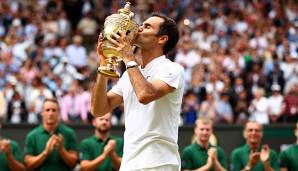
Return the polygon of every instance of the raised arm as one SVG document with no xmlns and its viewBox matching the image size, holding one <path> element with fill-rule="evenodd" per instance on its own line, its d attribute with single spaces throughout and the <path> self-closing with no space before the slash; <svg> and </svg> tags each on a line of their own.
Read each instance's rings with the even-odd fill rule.
<svg viewBox="0 0 298 171">
<path fill-rule="evenodd" d="M 102 116 L 107 113 L 112 111 L 115 107 L 119 105 L 123 102 L 122 97 L 116 94 L 111 92 L 107 92 L 107 86 L 108 78 L 100 74 L 97 74 L 97 78 L 94 86 L 92 91 L 91 102 L 91 112 L 93 116 L 98 117 Z M 98 39 L 98 44 L 97 51 L 100 58 L 100 65 L 104 65 L 106 62 L 104 55 L 103 55 L 101 47 L 102 43 L 102 35 L 100 35 Z"/>
</svg>

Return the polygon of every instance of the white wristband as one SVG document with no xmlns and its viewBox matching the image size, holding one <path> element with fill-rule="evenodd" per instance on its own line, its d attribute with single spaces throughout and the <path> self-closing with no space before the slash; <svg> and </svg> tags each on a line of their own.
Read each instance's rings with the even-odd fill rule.
<svg viewBox="0 0 298 171">
<path fill-rule="evenodd" d="M 130 61 L 126 63 L 126 69 L 132 68 L 138 66 L 138 64 L 134 61 Z"/>
</svg>

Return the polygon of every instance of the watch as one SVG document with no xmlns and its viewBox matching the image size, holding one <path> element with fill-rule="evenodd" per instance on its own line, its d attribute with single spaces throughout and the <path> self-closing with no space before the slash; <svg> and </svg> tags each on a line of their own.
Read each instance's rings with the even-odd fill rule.
<svg viewBox="0 0 298 171">
<path fill-rule="evenodd" d="M 126 69 L 132 68 L 138 66 L 138 64 L 134 61 L 130 61 L 126 63 Z"/>
</svg>

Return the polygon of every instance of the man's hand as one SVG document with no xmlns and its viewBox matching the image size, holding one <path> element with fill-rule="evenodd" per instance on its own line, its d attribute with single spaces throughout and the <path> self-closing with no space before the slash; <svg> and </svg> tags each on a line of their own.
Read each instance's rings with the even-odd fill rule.
<svg viewBox="0 0 298 171">
<path fill-rule="evenodd" d="M 249 164 L 252 169 L 255 165 L 260 159 L 260 152 L 251 152 L 250 155 L 249 160 Z"/>
<path fill-rule="evenodd" d="M 213 158 L 209 156 L 207 160 L 207 162 L 203 167 L 207 169 L 207 170 L 211 169 L 214 163 L 213 159 L 211 159 Z"/>
<path fill-rule="evenodd" d="M 208 150 L 208 156 L 213 160 L 211 161 L 216 161 L 217 159 L 217 152 L 216 148 L 213 147 Z"/>
<path fill-rule="evenodd" d="M 56 145 L 58 150 L 59 151 L 63 149 L 64 137 L 60 134 L 55 136 L 56 141 Z"/>
<path fill-rule="evenodd" d="M 131 43 L 124 32 L 119 32 L 119 35 L 114 33 L 112 33 L 113 38 L 110 36 L 107 37 L 107 39 L 116 47 L 108 47 L 114 49 L 119 52 L 120 56 L 124 62 L 125 64 L 129 61 L 135 60 L 134 54 L 133 53 L 135 48 Z"/>
<path fill-rule="evenodd" d="M 105 156 L 107 156 L 111 154 L 115 149 L 116 145 L 116 141 L 114 140 L 109 140 L 107 144 L 104 148 L 104 152 L 103 152 Z"/>
<path fill-rule="evenodd" d="M 268 161 L 269 159 L 270 153 L 270 149 L 268 145 L 266 144 L 267 145 L 263 145 L 260 156 L 260 158 L 263 163 Z"/>
<path fill-rule="evenodd" d="M 46 155 L 49 155 L 53 150 L 56 143 L 56 140 L 55 135 L 52 135 L 48 141 L 47 142 L 46 147 L 44 151 Z"/>
<path fill-rule="evenodd" d="M 98 38 L 97 51 L 97 53 L 100 59 L 100 65 L 103 66 L 101 65 L 106 65 L 106 58 L 103 53 L 102 49 L 102 45 L 103 41 L 102 43 L 103 39 L 102 34 L 101 32 Z"/>
<path fill-rule="evenodd" d="M 4 139 L 5 140 L 1 140 L 0 143 L 0 151 L 3 151 L 4 152 L 6 156 L 11 155 L 10 140 Z"/>
</svg>

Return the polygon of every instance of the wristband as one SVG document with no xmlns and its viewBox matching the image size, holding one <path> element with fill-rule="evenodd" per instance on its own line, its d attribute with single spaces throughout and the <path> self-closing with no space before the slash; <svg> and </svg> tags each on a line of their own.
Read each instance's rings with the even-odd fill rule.
<svg viewBox="0 0 298 171">
<path fill-rule="evenodd" d="M 130 61 L 126 63 L 126 69 L 132 68 L 138 66 L 138 64 L 134 61 Z"/>
</svg>

